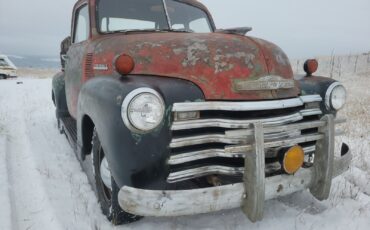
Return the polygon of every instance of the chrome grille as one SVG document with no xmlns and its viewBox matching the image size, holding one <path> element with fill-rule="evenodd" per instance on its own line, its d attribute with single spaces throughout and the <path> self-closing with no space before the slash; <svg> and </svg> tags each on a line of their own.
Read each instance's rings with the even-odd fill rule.
<svg viewBox="0 0 370 230">
<path fill-rule="evenodd" d="M 254 135 L 253 124 L 260 121 L 264 128 L 265 149 L 266 157 L 276 158 L 279 150 L 284 147 L 288 147 L 298 144 L 302 145 L 306 154 L 315 152 L 315 142 L 324 137 L 316 130 L 325 125 L 325 121 L 320 121 L 320 116 L 322 112 L 319 108 L 319 104 L 323 99 L 318 95 L 310 95 L 291 99 L 269 101 L 247 102 L 197 102 L 175 103 L 172 110 L 174 114 L 178 112 L 199 112 L 216 111 L 217 117 L 203 116 L 193 120 L 179 121 L 173 121 L 171 128 L 173 135 L 170 145 L 171 155 L 168 161 L 171 172 L 167 179 L 169 184 L 212 175 L 242 175 L 244 171 L 244 156 L 253 150 L 251 139 Z M 271 115 L 255 118 L 245 117 L 231 118 L 223 114 L 231 112 L 237 116 L 246 111 L 252 114 L 267 110 Z M 266 168 L 275 168 L 266 164 Z M 277 161 L 270 163 L 273 165 Z"/>
</svg>

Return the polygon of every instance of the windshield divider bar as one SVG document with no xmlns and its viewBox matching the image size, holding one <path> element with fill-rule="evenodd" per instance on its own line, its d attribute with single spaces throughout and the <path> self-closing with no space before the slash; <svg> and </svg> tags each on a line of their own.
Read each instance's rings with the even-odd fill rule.
<svg viewBox="0 0 370 230">
<path fill-rule="evenodd" d="M 167 7 L 166 0 L 162 0 L 163 3 L 166 16 L 169 29 L 170 30 L 172 30 L 171 22 L 168 11 Z"/>
</svg>

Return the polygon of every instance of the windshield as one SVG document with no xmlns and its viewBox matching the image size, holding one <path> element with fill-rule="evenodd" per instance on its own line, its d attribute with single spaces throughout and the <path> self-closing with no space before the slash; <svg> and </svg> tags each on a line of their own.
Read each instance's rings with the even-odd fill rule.
<svg viewBox="0 0 370 230">
<path fill-rule="evenodd" d="M 169 30 L 206 33 L 213 31 L 206 13 L 200 9 L 190 5 L 174 0 L 124 0 L 99 0 L 97 9 L 99 31 L 103 33 L 108 33 L 124 31 L 149 30 L 167 31 Z M 166 3 L 166 7 L 164 6 L 164 2 Z"/>
</svg>

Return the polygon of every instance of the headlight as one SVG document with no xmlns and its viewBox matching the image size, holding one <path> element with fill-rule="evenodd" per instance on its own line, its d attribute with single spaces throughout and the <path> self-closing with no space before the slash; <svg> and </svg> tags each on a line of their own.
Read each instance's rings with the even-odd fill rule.
<svg viewBox="0 0 370 230">
<path fill-rule="evenodd" d="M 135 90 L 128 94 L 123 103 L 121 112 L 123 120 L 125 124 L 130 130 L 135 131 L 144 132 L 148 132 L 154 129 L 159 126 L 162 121 L 164 116 L 165 106 L 162 97 L 155 90 L 148 88 L 140 88 Z"/>
<path fill-rule="evenodd" d="M 346 90 L 343 85 L 338 82 L 334 82 L 336 83 L 331 84 L 328 89 L 326 93 L 325 100 L 326 107 L 329 109 L 332 109 L 339 110 L 343 108 L 346 102 L 347 94 Z"/>
</svg>

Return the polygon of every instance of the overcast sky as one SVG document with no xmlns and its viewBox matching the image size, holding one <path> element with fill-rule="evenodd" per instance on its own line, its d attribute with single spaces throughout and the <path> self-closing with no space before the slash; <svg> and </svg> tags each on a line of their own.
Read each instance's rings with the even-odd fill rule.
<svg viewBox="0 0 370 230">
<path fill-rule="evenodd" d="M 313 0 L 309 1 L 297 0 L 201 0 L 210 10 L 213 15 L 218 28 L 245 26 L 252 26 L 253 30 L 250 35 L 263 38 L 275 43 L 285 50 L 289 57 L 293 58 L 302 57 L 312 57 L 320 55 L 330 55 L 333 50 L 335 54 L 346 54 L 370 51 L 370 0 Z M 19 55 L 43 55 L 54 56 L 58 55 L 60 41 L 70 33 L 70 26 L 71 10 L 76 0 L 0 0 L 0 52 Z"/>
</svg>

